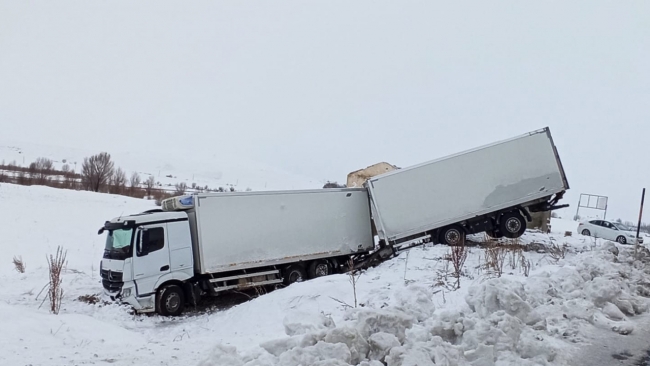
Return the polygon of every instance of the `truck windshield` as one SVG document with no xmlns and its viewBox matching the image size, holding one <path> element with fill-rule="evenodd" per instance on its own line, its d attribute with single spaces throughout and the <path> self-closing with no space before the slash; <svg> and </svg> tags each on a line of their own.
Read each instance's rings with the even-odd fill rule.
<svg viewBox="0 0 650 366">
<path fill-rule="evenodd" d="M 133 229 L 116 229 L 108 232 L 104 254 L 104 258 L 113 259 L 125 259 L 131 257 L 131 241 Z"/>
</svg>

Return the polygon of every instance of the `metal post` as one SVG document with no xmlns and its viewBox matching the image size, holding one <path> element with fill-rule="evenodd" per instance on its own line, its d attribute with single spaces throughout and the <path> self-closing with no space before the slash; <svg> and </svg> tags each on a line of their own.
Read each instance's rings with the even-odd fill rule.
<svg viewBox="0 0 650 366">
<path fill-rule="evenodd" d="M 635 247 L 634 256 L 635 260 L 637 258 L 638 248 L 639 245 L 638 240 L 640 232 L 640 228 L 642 219 L 644 202 L 646 188 L 643 188 L 642 195 L 639 217 L 636 234 L 635 243 Z"/>
</svg>

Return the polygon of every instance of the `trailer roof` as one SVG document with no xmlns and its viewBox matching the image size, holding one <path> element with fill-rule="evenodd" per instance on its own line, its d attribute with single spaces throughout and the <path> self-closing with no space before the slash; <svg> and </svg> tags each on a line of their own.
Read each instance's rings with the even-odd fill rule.
<svg viewBox="0 0 650 366">
<path fill-rule="evenodd" d="M 377 180 L 381 178 L 400 173 L 401 172 L 411 170 L 434 163 L 477 151 L 482 149 L 501 144 L 526 137 L 538 134 L 545 133 L 549 135 L 549 138 L 551 138 L 549 126 L 538 130 L 537 130 L 513 137 L 477 147 L 442 157 L 422 163 L 414 165 L 404 168 L 395 170 L 375 176 L 369 179 L 368 178 L 368 182 Z"/>
</svg>

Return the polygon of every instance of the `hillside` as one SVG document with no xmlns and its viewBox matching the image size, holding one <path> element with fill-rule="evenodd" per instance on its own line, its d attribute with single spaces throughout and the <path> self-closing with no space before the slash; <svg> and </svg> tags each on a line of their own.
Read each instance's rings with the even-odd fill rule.
<svg viewBox="0 0 650 366">
<path fill-rule="evenodd" d="M 128 178 L 135 171 L 145 180 L 149 176 L 153 176 L 164 187 L 171 189 L 174 184 L 184 182 L 190 187 L 193 182 L 202 187 L 207 186 L 214 189 L 221 187 L 227 188 L 232 187 L 241 191 L 248 189 L 261 190 L 312 188 L 321 188 L 323 183 L 313 179 L 288 172 L 238 156 L 201 154 L 184 151 L 178 155 L 174 149 L 161 147 L 159 151 L 123 152 L 118 148 L 109 152 L 116 166 L 125 170 Z M 59 169 L 66 163 L 78 173 L 85 158 L 98 153 L 101 151 L 84 150 L 22 142 L 0 141 L 0 164 L 3 160 L 6 164 L 13 162 L 20 166 L 26 167 L 41 156 L 53 160 L 55 169 Z"/>
</svg>

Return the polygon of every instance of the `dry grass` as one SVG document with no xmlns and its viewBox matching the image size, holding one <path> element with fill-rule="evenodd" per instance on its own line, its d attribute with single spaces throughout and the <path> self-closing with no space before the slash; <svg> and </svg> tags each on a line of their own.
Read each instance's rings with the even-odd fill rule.
<svg viewBox="0 0 650 366">
<path fill-rule="evenodd" d="M 21 273 L 25 273 L 26 267 L 26 265 L 21 256 L 16 257 L 15 255 L 13 258 L 13 263 L 15 268 L 17 272 Z"/>
<path fill-rule="evenodd" d="M 83 295 L 78 297 L 77 300 L 77 301 L 86 303 L 92 305 L 96 304 L 100 302 L 100 297 L 97 295 L 95 294 L 91 294 L 93 295 Z"/>
<path fill-rule="evenodd" d="M 503 274 L 504 266 L 508 251 L 507 247 L 499 245 L 491 245 L 485 248 L 485 261 L 486 269 L 494 274 L 499 278 Z"/>
<path fill-rule="evenodd" d="M 60 310 L 62 300 L 64 292 L 61 286 L 62 282 L 62 277 L 61 277 L 63 270 L 66 265 L 66 258 L 67 252 L 65 251 L 59 246 L 55 255 L 50 254 L 47 258 L 49 270 L 49 275 L 50 279 L 49 283 L 48 296 L 50 303 L 50 311 L 54 314 L 58 314 Z"/>
</svg>

